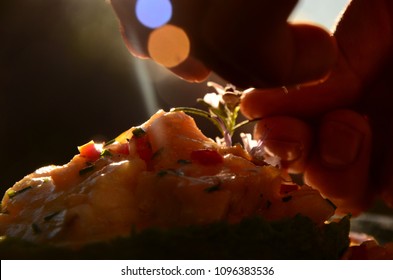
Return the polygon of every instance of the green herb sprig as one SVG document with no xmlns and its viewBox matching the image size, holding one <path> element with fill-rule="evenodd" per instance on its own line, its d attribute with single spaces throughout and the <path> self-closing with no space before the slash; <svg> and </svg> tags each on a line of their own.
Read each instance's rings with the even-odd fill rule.
<svg viewBox="0 0 393 280">
<path fill-rule="evenodd" d="M 217 127 L 223 137 L 218 139 L 221 145 L 232 146 L 232 137 L 234 134 L 235 130 L 251 122 L 248 119 L 239 123 L 237 121 L 239 116 L 240 106 L 240 100 L 243 92 L 236 89 L 236 87 L 230 84 L 225 87 L 225 88 L 213 82 L 209 82 L 208 86 L 214 87 L 217 93 L 208 93 L 202 98 L 197 99 L 198 102 L 203 104 L 207 107 L 207 111 L 196 108 L 186 107 L 178 107 L 171 110 L 172 111 L 182 111 L 186 113 L 200 116 L 205 118 L 212 122 Z"/>
</svg>

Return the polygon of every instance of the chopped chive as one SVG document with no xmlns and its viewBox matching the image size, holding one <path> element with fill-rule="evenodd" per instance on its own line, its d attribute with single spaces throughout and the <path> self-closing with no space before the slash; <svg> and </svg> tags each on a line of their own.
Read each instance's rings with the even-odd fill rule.
<svg viewBox="0 0 393 280">
<path fill-rule="evenodd" d="M 108 149 L 104 149 L 104 151 L 103 149 L 100 155 L 102 157 L 108 157 L 112 156 L 112 154 Z"/>
<path fill-rule="evenodd" d="M 132 132 L 133 136 L 135 136 L 137 138 L 143 137 L 146 133 L 144 129 L 140 127 L 139 128 L 135 128 Z"/>
<path fill-rule="evenodd" d="M 10 190 L 9 190 L 6 192 L 9 197 L 9 198 L 13 198 L 17 193 L 18 192 L 12 189 Z"/>
<path fill-rule="evenodd" d="M 157 172 L 157 176 L 162 177 L 169 174 L 176 176 L 184 176 L 184 173 L 182 171 L 174 169 L 163 169 Z"/>
<path fill-rule="evenodd" d="M 36 234 L 38 234 L 42 232 L 41 228 L 35 223 L 32 223 L 31 227 L 32 227 L 33 232 Z"/>
<path fill-rule="evenodd" d="M 81 176 L 86 174 L 94 170 L 95 166 L 94 165 L 90 163 L 88 166 L 80 170 L 79 171 L 79 175 L 81 175 Z"/>
<path fill-rule="evenodd" d="M 210 193 L 216 191 L 218 191 L 220 188 L 220 184 L 216 184 L 218 185 L 214 185 L 210 187 L 204 189 L 205 192 Z"/>
<path fill-rule="evenodd" d="M 157 157 L 163 152 L 164 148 L 163 147 L 159 149 L 155 152 L 153 154 L 151 159 L 153 159 Z"/>
<path fill-rule="evenodd" d="M 267 200 L 266 203 L 266 209 L 269 209 L 271 207 L 272 203 L 270 200 Z"/>
<path fill-rule="evenodd" d="M 284 202 L 287 202 L 291 200 L 292 198 L 292 196 L 286 196 L 282 198 L 283 203 Z"/>
<path fill-rule="evenodd" d="M 168 170 L 160 170 L 157 174 L 158 177 L 163 177 L 168 174 Z"/>
<path fill-rule="evenodd" d="M 180 159 L 176 162 L 179 164 L 185 164 L 183 165 L 187 164 L 191 164 L 191 161 L 190 160 Z"/>
<path fill-rule="evenodd" d="M 105 142 L 103 146 L 104 147 L 108 146 L 116 142 L 116 139 L 112 139 L 112 140 Z"/>
<path fill-rule="evenodd" d="M 13 190 L 12 189 L 7 191 L 7 196 L 8 194 L 9 198 L 12 198 L 19 194 L 20 194 L 32 188 L 32 186 L 28 186 L 28 187 L 21 189 L 17 191 Z"/>
<path fill-rule="evenodd" d="M 58 211 L 53 213 L 52 213 L 44 217 L 44 221 L 47 221 L 45 222 L 49 221 L 60 213 L 62 211 Z"/>
</svg>

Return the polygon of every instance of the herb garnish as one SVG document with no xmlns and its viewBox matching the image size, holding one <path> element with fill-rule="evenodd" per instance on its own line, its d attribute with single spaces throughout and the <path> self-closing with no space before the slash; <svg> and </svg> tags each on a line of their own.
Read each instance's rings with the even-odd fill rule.
<svg viewBox="0 0 393 280">
<path fill-rule="evenodd" d="M 217 185 L 214 185 L 210 187 L 205 188 L 204 191 L 208 193 L 214 192 L 219 190 L 220 188 L 220 184 L 215 184 Z"/>
<path fill-rule="evenodd" d="M 135 136 L 137 138 L 144 137 L 142 136 L 146 135 L 146 131 L 143 128 L 139 127 L 137 128 L 135 128 L 132 132 L 133 136 Z"/>
<path fill-rule="evenodd" d="M 168 170 L 160 170 L 157 174 L 158 177 L 163 177 L 168 174 Z"/>
<path fill-rule="evenodd" d="M 185 164 L 183 165 L 187 164 L 191 164 L 192 162 L 190 160 L 180 159 L 176 162 L 179 164 Z"/>
<path fill-rule="evenodd" d="M 103 149 L 100 155 L 102 157 L 108 157 L 112 156 L 112 153 L 107 149 Z"/>
<path fill-rule="evenodd" d="M 60 213 L 62 211 L 58 211 L 53 213 L 52 213 L 44 217 L 44 221 L 47 221 L 45 222 L 49 221 Z"/>
<path fill-rule="evenodd" d="M 172 108 L 171 112 L 181 111 L 188 114 L 200 116 L 205 118 L 212 122 L 218 129 L 222 137 L 216 137 L 216 142 L 220 145 L 231 147 L 232 145 L 232 140 L 235 130 L 249 123 L 260 120 L 259 118 L 238 122 L 238 117 L 240 113 L 240 103 L 242 95 L 253 89 L 252 88 L 242 91 L 236 89 L 236 87 L 230 84 L 225 87 L 222 86 L 213 82 L 208 82 L 208 86 L 213 87 L 216 91 L 216 93 L 208 93 L 202 98 L 197 99 L 198 102 L 208 107 L 206 110 L 190 107 L 180 107 Z M 268 155 L 264 147 L 264 141 L 267 134 L 258 140 L 253 140 L 250 133 L 240 133 L 244 148 L 250 155 L 254 163 L 258 165 L 265 165 L 267 164 L 281 168 L 281 159 L 277 156 Z"/>
<path fill-rule="evenodd" d="M 251 121 L 247 120 L 237 123 L 237 119 L 240 111 L 240 100 L 243 93 L 242 91 L 237 90 L 235 86 L 229 84 L 225 88 L 213 82 L 209 82 L 208 86 L 214 87 L 217 93 L 207 93 L 203 99 L 198 99 L 197 101 L 207 106 L 209 110 L 205 111 L 197 108 L 183 107 L 174 108 L 170 111 L 183 111 L 186 113 L 202 116 L 211 121 L 218 129 L 222 135 L 222 138 L 217 138 L 217 142 L 220 144 L 224 144 L 229 147 L 232 146 L 232 137 L 235 130 Z"/>
<path fill-rule="evenodd" d="M 271 207 L 272 203 L 270 200 L 267 200 L 266 203 L 266 209 L 269 209 Z"/>
<path fill-rule="evenodd" d="M 29 186 L 27 187 L 16 191 L 12 189 L 7 191 L 7 194 L 9 197 L 10 198 L 16 197 L 15 196 L 20 194 L 32 188 L 32 186 Z"/>
<path fill-rule="evenodd" d="M 181 171 L 173 169 L 163 169 L 159 171 L 158 170 L 157 175 L 158 177 L 162 177 L 166 175 L 167 175 L 171 174 L 169 175 L 180 176 L 184 176 L 184 173 Z"/>
<path fill-rule="evenodd" d="M 32 223 L 31 225 L 32 229 L 35 234 L 38 234 L 42 232 L 41 228 L 35 223 Z"/>
<path fill-rule="evenodd" d="M 84 169 L 79 170 L 79 175 L 82 176 L 94 170 L 95 167 L 93 163 L 87 162 L 86 165 L 87 163 L 87 167 L 83 168 Z"/>
<path fill-rule="evenodd" d="M 162 153 L 165 149 L 166 148 L 162 147 L 160 148 L 156 151 L 154 152 L 151 158 L 152 159 L 156 158 L 162 154 Z"/>
<path fill-rule="evenodd" d="M 116 139 L 112 139 L 112 140 L 105 142 L 103 146 L 104 147 L 108 146 L 116 142 Z"/>
</svg>

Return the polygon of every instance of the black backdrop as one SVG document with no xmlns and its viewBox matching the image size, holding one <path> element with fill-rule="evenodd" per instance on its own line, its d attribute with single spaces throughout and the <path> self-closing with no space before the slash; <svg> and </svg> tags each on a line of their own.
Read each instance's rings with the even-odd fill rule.
<svg viewBox="0 0 393 280">
<path fill-rule="evenodd" d="M 109 4 L 102 0 L 1 0 L 0 5 L 0 107 L 0 187 L 2 191 L 12 186 L 14 182 L 41 166 L 49 164 L 65 164 L 77 151 L 76 147 L 92 139 L 109 139 L 131 126 L 144 121 L 147 117 L 131 65 L 134 58 L 129 55 L 118 31 L 118 22 Z"/>
</svg>

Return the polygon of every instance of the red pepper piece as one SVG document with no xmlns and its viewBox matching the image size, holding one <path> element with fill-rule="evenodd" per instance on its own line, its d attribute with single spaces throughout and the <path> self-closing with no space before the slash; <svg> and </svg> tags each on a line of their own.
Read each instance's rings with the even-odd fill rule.
<svg viewBox="0 0 393 280">
<path fill-rule="evenodd" d="M 200 150 L 196 150 L 191 152 L 191 160 L 199 163 L 203 165 L 210 165 L 219 164 L 223 162 L 223 156 L 220 154 L 215 150 L 206 149 L 202 149 Z"/>
<path fill-rule="evenodd" d="M 117 145 L 112 148 L 111 147 L 111 151 L 113 151 L 115 153 L 123 155 L 129 155 L 129 143 L 122 143 Z"/>
<path fill-rule="evenodd" d="M 135 140 L 136 146 L 136 150 L 140 158 L 146 162 L 150 161 L 152 159 L 153 155 L 152 149 L 147 137 L 148 136 L 142 136 L 144 137 L 132 138 Z"/>
<path fill-rule="evenodd" d="M 95 141 L 91 141 L 81 146 L 78 146 L 78 150 L 79 150 L 81 156 L 87 158 L 88 161 L 93 162 L 99 159 L 101 154 L 101 152 L 94 142 Z"/>
<path fill-rule="evenodd" d="M 281 184 L 280 190 L 280 194 L 286 194 L 290 192 L 295 191 L 299 189 L 299 186 L 295 184 Z"/>
</svg>

